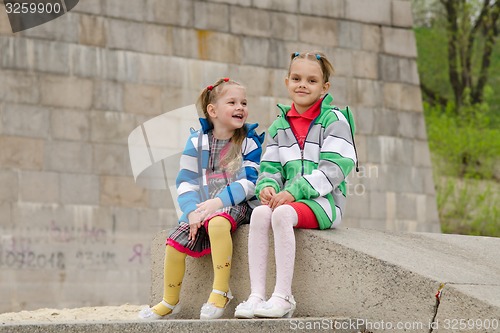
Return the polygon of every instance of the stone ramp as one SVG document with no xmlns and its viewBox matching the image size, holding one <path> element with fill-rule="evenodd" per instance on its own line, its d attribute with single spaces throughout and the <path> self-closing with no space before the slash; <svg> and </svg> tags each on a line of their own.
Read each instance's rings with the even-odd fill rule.
<svg viewBox="0 0 500 333">
<path fill-rule="evenodd" d="M 293 291 L 297 304 L 296 317 L 329 317 L 362 318 L 380 327 L 381 322 L 427 328 L 436 312 L 436 294 L 441 284 L 445 284 L 436 317 L 439 323 L 452 319 L 498 320 L 500 316 L 500 258 L 497 253 L 500 248 L 500 238 L 422 233 L 400 233 L 351 228 L 343 228 L 335 230 L 320 231 L 314 230 L 296 230 L 297 252 Z M 211 288 L 212 278 L 211 257 L 207 256 L 200 259 L 188 258 L 186 273 L 181 294 L 182 318 L 198 318 L 201 305 L 207 300 Z M 234 235 L 234 248 L 231 286 L 235 299 L 229 304 L 224 317 L 231 318 L 236 305 L 247 297 L 250 291 L 247 260 L 247 248 L 248 226 L 242 226 Z M 167 231 L 157 233 L 152 245 L 152 286 L 151 305 L 161 300 L 162 287 L 164 243 Z M 268 274 L 268 298 L 274 285 L 274 274 Z M 269 273 L 274 273 L 274 265 L 271 261 L 268 268 Z M 270 257 L 272 262 L 273 247 L 271 240 Z M 492 330 L 473 329 L 478 332 L 488 332 Z"/>
<path fill-rule="evenodd" d="M 478 321 L 467 330 L 477 332 L 500 332 L 500 238 L 428 233 L 402 233 L 371 231 L 360 229 L 348 229 L 336 234 L 326 235 L 331 241 L 351 249 L 365 253 L 379 260 L 380 264 L 389 263 L 409 272 L 416 273 L 431 284 L 434 280 L 437 288 L 439 283 L 444 283 L 441 301 L 437 310 L 436 320 L 442 328 L 445 323 L 455 322 L 466 321 L 472 320 Z M 480 323 L 488 325 L 488 321 L 496 322 L 495 326 L 490 325 L 490 329 L 479 329 Z M 415 293 L 420 290 L 420 285 L 414 285 Z M 404 302 L 398 304 L 404 309 Z M 498 327 L 494 331 L 491 327 Z M 407 282 L 401 279 L 400 283 Z"/>
<path fill-rule="evenodd" d="M 365 332 L 364 326 L 362 321 L 354 319 L 330 318 L 291 318 L 293 319 L 243 320 L 232 319 L 226 320 L 207 321 L 193 320 L 164 320 L 152 322 L 139 321 L 93 322 L 52 323 L 52 324 L 43 323 L 36 324 L 36 323 L 17 325 L 10 325 L 0 326 L 0 333 L 92 333 L 96 332 L 103 333 L 113 333 L 117 332 L 126 333 L 174 332 L 179 333 L 185 333 L 198 332 L 196 333 L 227 332 L 235 333 L 244 332 L 274 332 L 307 331 L 311 332 L 318 331 L 322 331 L 344 333 L 354 333 Z"/>
<path fill-rule="evenodd" d="M 214 321 L 201 321 L 197 319 L 201 304 L 206 301 L 211 288 L 212 277 L 211 258 L 188 259 L 181 300 L 183 310 L 174 319 L 152 322 L 134 320 L 84 321 L 44 322 L 28 321 L 0 324 L 0 333 L 25 333 L 46 332 L 50 333 L 127 332 L 286 332 L 290 331 L 368 332 L 500 332 L 500 258 L 498 254 L 500 238 L 420 233 L 400 233 L 351 228 L 324 231 L 308 230 L 297 230 L 297 255 L 293 291 L 298 304 L 297 310 L 292 319 L 242 320 L 232 319 L 234 307 L 249 294 L 247 259 L 247 246 L 248 226 L 242 226 L 234 236 L 234 257 L 231 284 L 235 298 L 229 305 L 222 319 Z M 164 242 L 167 232 L 163 230 L 154 237 L 152 248 L 152 283 L 151 305 L 161 299 Z M 435 294 L 443 282 L 441 303 L 437 306 Z M 273 273 L 268 275 L 268 297 L 274 285 Z M 274 272 L 274 266 L 271 262 L 268 272 Z M 461 325 L 466 325 L 466 329 L 460 329 Z"/>
</svg>

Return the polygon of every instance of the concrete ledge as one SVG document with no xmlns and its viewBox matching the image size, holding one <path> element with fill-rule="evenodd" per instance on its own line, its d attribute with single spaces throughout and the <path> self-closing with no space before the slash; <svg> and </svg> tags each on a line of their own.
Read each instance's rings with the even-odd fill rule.
<svg viewBox="0 0 500 333">
<path fill-rule="evenodd" d="M 0 333 L 37 333 L 41 332 L 60 333 L 113 333 L 117 332 L 126 333 L 174 332 L 178 333 L 203 332 L 229 332 L 233 333 L 248 332 L 274 332 L 307 331 L 323 331 L 343 333 L 356 333 L 364 331 L 364 325 L 360 324 L 360 321 L 340 318 L 296 318 L 292 319 L 252 320 L 221 320 L 211 321 L 189 320 L 164 320 L 152 322 L 138 321 L 108 322 L 80 322 L 49 324 L 35 324 L 37 323 L 18 325 L 0 325 Z"/>
<path fill-rule="evenodd" d="M 351 228 L 322 231 L 312 230 L 296 230 L 297 251 L 293 291 L 297 304 L 296 317 L 329 317 L 363 318 L 376 322 L 417 322 L 428 325 L 434 314 L 436 302 L 435 295 L 441 283 L 446 283 L 437 318 L 491 319 L 500 317 L 500 259 L 497 254 L 500 247 L 500 238 L 418 233 L 397 233 Z M 184 318 L 198 318 L 201 305 L 206 301 L 211 290 L 212 278 L 211 256 L 198 259 L 188 258 L 181 299 L 183 309 L 180 314 Z M 250 291 L 247 258 L 247 248 L 248 226 L 243 226 L 234 235 L 234 248 L 231 287 L 235 298 L 226 311 L 225 318 L 231 318 L 236 305 L 247 297 Z M 164 247 L 167 231 L 162 231 L 155 236 L 152 245 L 152 284 L 151 305 L 161 301 L 163 284 L 163 265 Z M 274 286 L 274 265 L 271 261 L 268 268 L 268 297 Z M 270 249 L 270 262 L 274 252 Z"/>
</svg>

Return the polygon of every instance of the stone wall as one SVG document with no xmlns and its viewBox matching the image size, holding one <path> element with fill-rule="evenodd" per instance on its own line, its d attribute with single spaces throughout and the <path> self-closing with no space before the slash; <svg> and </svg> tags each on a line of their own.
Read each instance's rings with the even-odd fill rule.
<svg viewBox="0 0 500 333">
<path fill-rule="evenodd" d="M 176 215 L 169 191 L 147 190 L 134 183 L 128 154 L 127 137 L 132 130 L 149 119 L 175 108 L 194 103 L 201 89 L 221 77 L 230 76 L 248 86 L 250 122 L 260 122 L 262 132 L 277 116 L 276 103 L 289 101 L 283 84 L 290 52 L 308 49 L 322 49 L 337 67 L 331 91 L 338 106 L 350 105 L 356 117 L 357 129 L 356 141 L 362 172 L 349 176 L 349 198 L 344 225 L 380 229 L 439 232 L 439 224 L 415 58 L 417 54 L 412 25 L 410 2 L 399 0 L 169 0 L 81 0 L 74 10 L 53 21 L 20 33 L 11 33 L 4 7 L 0 5 L 0 216 L 0 312 L 49 306 L 68 307 L 74 306 L 147 302 L 150 288 L 149 241 L 157 231 L 176 225 Z M 172 149 L 181 149 L 191 122 L 180 119 L 168 129 L 173 134 Z"/>
</svg>

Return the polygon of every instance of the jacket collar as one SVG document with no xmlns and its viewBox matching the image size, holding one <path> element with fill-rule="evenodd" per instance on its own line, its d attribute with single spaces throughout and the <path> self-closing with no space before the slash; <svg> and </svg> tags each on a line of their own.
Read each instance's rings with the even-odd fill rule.
<svg viewBox="0 0 500 333">
<path fill-rule="evenodd" d="M 321 103 L 321 112 L 322 114 L 325 110 L 329 110 L 332 108 L 331 103 L 333 102 L 333 98 L 330 94 L 326 93 Z M 277 104 L 278 107 L 281 111 L 283 117 L 286 117 L 286 115 L 291 108 L 291 105 Z"/>
<path fill-rule="evenodd" d="M 205 134 L 213 128 L 210 124 L 206 118 L 199 118 L 199 121 L 201 125 L 201 129 L 204 134 Z M 246 128 L 248 133 L 247 136 L 254 135 L 258 135 L 255 133 L 253 133 L 258 126 L 258 123 L 245 123 Z"/>
<path fill-rule="evenodd" d="M 211 125 L 210 124 L 206 118 L 199 118 L 199 121 L 201 125 L 201 128 L 202 132 L 206 134 L 206 133 L 214 127 Z"/>
</svg>

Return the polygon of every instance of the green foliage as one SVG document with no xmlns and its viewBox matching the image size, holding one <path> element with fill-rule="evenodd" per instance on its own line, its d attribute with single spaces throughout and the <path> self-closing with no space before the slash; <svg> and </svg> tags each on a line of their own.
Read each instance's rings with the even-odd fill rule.
<svg viewBox="0 0 500 333">
<path fill-rule="evenodd" d="M 449 77 L 449 60 L 448 47 L 449 31 L 447 31 L 447 15 L 443 5 L 440 0 L 412 0 L 412 7 L 415 20 L 415 26 L 414 30 L 418 52 L 417 64 L 421 83 L 424 87 L 433 92 L 432 96 L 438 101 L 454 101 L 455 97 Z M 485 88 L 493 92 L 484 97 L 484 101 L 490 106 L 487 112 L 491 128 L 500 127 L 500 43 L 493 43 L 493 49 L 488 67 L 487 84 Z M 468 37 L 472 30 L 472 23 L 477 21 L 484 2 L 479 0 L 466 0 L 458 12 L 457 24 L 458 28 L 454 33 L 457 40 L 458 54 L 465 54 L 468 42 Z M 472 39 L 471 62 L 471 72 L 472 86 L 476 86 L 485 50 L 486 37 L 484 33 L 476 33 Z M 463 81 L 463 64 L 460 60 L 457 64 L 459 73 L 459 79 Z M 424 92 L 423 96 L 426 101 L 431 103 L 436 102 Z"/>
<path fill-rule="evenodd" d="M 495 169 L 500 163 L 500 129 L 490 127 L 490 121 L 487 115 L 487 104 L 463 107 L 458 117 L 455 112 L 453 104 L 449 104 L 446 108 L 424 104 L 428 138 L 432 159 L 436 186 L 438 211 L 443 232 L 476 235 L 500 237 L 500 185 L 497 170 L 495 175 Z"/>
<path fill-rule="evenodd" d="M 468 179 L 462 180 L 455 178 L 442 177 L 436 182 L 437 190 L 437 198 L 438 210 L 443 233 L 455 233 L 482 236 L 491 236 L 500 237 L 500 209 L 498 205 L 500 201 L 500 185 L 493 182 L 484 182 Z"/>
<path fill-rule="evenodd" d="M 500 73 L 500 44 L 487 38 L 486 30 L 480 29 L 473 33 L 472 25 L 480 16 L 483 1 L 475 0 L 465 0 L 454 14 L 445 5 L 453 2 L 434 0 L 412 0 L 416 26 L 414 30 L 417 44 L 418 54 L 417 62 L 424 100 L 424 107 L 427 130 L 436 187 L 438 209 L 443 232 L 492 236 L 500 236 Z M 471 90 L 476 89 L 485 52 L 485 42 L 493 46 L 487 76 L 488 84 L 484 86 L 482 103 L 475 104 L 471 103 Z M 456 29 L 449 29 L 448 23 L 450 19 L 457 24 Z M 455 56 L 450 58 L 449 49 L 450 45 L 455 48 Z M 450 36 L 455 36 L 455 43 L 449 44 Z M 456 79 L 453 91 L 450 76 Z M 452 68 L 458 76 L 449 75 Z M 465 85 L 464 77 L 471 77 Z M 470 68 L 464 64 L 470 60 Z"/>
<path fill-rule="evenodd" d="M 500 162 L 500 130 L 489 126 L 490 121 L 487 115 L 487 104 L 463 107 L 459 116 L 454 116 L 453 104 L 449 104 L 445 110 L 440 106 L 431 106 L 425 103 L 424 107 L 429 144 L 432 154 L 433 166 L 437 168 L 438 174 L 443 175 L 462 178 L 493 179 L 495 164 Z"/>
<path fill-rule="evenodd" d="M 447 41 L 447 37 L 445 29 L 440 25 L 437 24 L 432 27 L 418 27 L 414 29 L 418 52 L 417 62 L 420 80 L 423 84 L 435 92 L 438 96 L 450 101 L 454 99 L 449 79 L 448 70 Z M 485 95 L 485 102 L 490 106 L 487 112 L 490 122 L 491 127 L 500 127 L 500 43 L 496 43 L 491 59 L 491 65 L 489 71 L 489 85 L 487 85 Z M 479 66 L 479 61 L 476 56 L 473 60 L 473 66 L 477 69 Z M 479 39 L 476 46 L 476 50 L 481 47 L 483 41 Z M 424 99 L 427 97 L 423 94 Z"/>
<path fill-rule="evenodd" d="M 485 97 L 485 101 L 490 105 L 490 110 L 489 114 L 490 120 L 490 127 L 495 128 L 500 128 L 500 43 L 496 43 L 492 56 L 491 61 L 489 80 L 490 93 Z"/>
<path fill-rule="evenodd" d="M 423 27 L 414 29 L 418 52 L 417 62 L 420 79 L 419 80 L 441 96 L 446 98 L 452 101 L 453 96 L 447 70 L 448 66 L 447 47 L 447 38 L 445 29 L 437 27 L 432 28 Z"/>
</svg>

